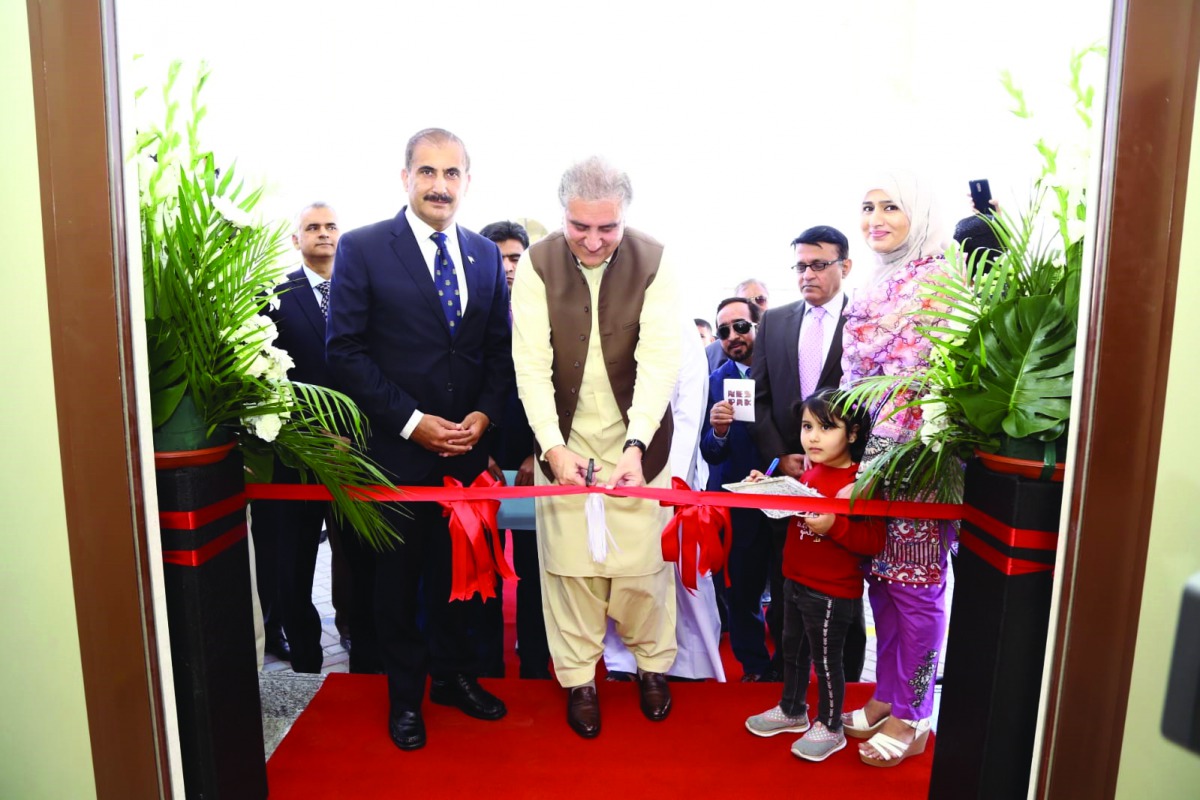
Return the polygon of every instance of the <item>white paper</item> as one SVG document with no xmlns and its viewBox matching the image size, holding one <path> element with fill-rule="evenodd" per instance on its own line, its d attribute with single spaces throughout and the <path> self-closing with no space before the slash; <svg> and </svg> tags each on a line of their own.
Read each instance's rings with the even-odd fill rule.
<svg viewBox="0 0 1200 800">
<path fill-rule="evenodd" d="M 734 421 L 755 422 L 754 401 L 755 382 L 751 379 L 724 379 L 724 386 L 725 400 L 729 401 L 733 407 Z"/>
<path fill-rule="evenodd" d="M 823 497 L 820 492 L 807 485 L 788 476 L 776 476 L 753 481 L 743 481 L 735 483 L 723 484 L 722 488 L 732 492 L 773 495 L 812 497 Z M 761 508 L 764 514 L 773 518 L 782 518 L 795 515 L 803 517 L 816 515 L 808 512 Z"/>
</svg>

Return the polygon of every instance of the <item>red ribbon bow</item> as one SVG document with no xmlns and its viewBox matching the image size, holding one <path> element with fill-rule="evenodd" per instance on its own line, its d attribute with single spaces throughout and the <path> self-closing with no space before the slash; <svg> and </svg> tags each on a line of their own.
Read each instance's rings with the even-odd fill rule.
<svg viewBox="0 0 1200 800">
<path fill-rule="evenodd" d="M 696 592 L 698 574 L 721 571 L 727 562 L 732 544 L 732 524 L 729 509 L 724 507 L 712 507 L 702 503 L 677 505 L 663 500 L 659 505 L 676 508 L 675 513 L 661 533 L 661 544 L 664 561 L 677 562 L 680 567 L 682 582 L 689 591 Z M 677 477 L 672 477 L 672 489 L 689 491 L 688 483 Z M 729 586 L 729 577 L 726 572 L 725 583 Z"/>
<path fill-rule="evenodd" d="M 449 517 L 449 530 L 452 548 L 452 579 L 450 600 L 468 600 L 478 591 L 484 601 L 495 596 L 496 575 L 511 579 L 517 577 L 505 560 L 499 545 L 497 515 L 501 501 L 486 499 L 438 501 L 443 510 L 443 515 Z M 500 482 L 485 471 L 474 480 L 470 487 L 489 489 Z M 448 476 L 443 479 L 445 488 L 462 488 L 462 483 Z"/>
</svg>

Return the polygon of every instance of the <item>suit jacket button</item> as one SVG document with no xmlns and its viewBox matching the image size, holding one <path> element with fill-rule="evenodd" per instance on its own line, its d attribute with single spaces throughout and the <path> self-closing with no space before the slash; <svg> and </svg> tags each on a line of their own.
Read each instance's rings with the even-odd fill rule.
<svg viewBox="0 0 1200 800">
<path fill-rule="evenodd" d="M 577 390 L 574 388 L 573 387 L 570 391 L 570 393 L 574 395 L 575 394 L 577 393 Z"/>
<path fill-rule="evenodd" d="M 446 391 L 451 392 L 455 389 L 454 388 L 453 383 L 447 383 L 446 387 Z"/>
<path fill-rule="evenodd" d="M 574 367 L 577 368 L 578 368 L 581 366 L 579 361 L 575 361 L 574 363 Z"/>
<path fill-rule="evenodd" d="M 580 333 L 579 338 L 580 341 L 584 341 L 586 338 L 587 337 L 583 334 L 581 334 Z"/>
<path fill-rule="evenodd" d="M 588 306 L 585 306 L 583 310 L 586 313 L 590 312 L 588 311 L 590 310 Z"/>
</svg>

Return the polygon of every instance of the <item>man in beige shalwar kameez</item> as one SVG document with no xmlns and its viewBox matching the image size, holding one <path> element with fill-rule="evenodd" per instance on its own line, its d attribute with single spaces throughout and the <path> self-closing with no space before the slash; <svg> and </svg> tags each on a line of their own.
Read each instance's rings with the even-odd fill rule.
<svg viewBox="0 0 1200 800">
<path fill-rule="evenodd" d="M 595 461 L 597 481 L 615 486 L 669 486 L 670 400 L 680 362 L 676 278 L 660 244 L 645 234 L 624 228 L 624 214 L 632 193 L 628 177 L 595 157 L 567 169 L 559 188 L 565 224 L 525 252 L 512 289 L 513 351 L 519 392 L 540 451 L 537 484 L 585 485 L 589 460 Z M 537 529 L 542 567 L 543 603 L 550 649 L 559 683 L 569 689 L 567 714 L 570 727 L 586 739 L 597 735 L 601 727 L 594 669 L 602 654 L 608 616 L 637 660 L 642 710 L 651 721 L 666 719 L 671 701 L 665 675 L 675 656 L 675 599 L 671 565 L 662 560 L 660 534 L 670 514 L 653 501 L 593 496 L 538 498 Z M 603 505 L 603 526 L 596 518 L 596 505 Z"/>
</svg>

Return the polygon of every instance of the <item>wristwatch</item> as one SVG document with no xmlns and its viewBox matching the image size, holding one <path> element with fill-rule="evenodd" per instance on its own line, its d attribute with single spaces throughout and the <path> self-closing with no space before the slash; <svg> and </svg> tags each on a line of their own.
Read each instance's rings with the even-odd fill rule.
<svg viewBox="0 0 1200 800">
<path fill-rule="evenodd" d="M 622 451 L 627 450 L 632 447 L 636 447 L 640 449 L 643 455 L 645 455 L 647 448 L 645 443 L 636 439 L 630 439 L 625 441 Z"/>
</svg>

